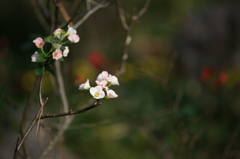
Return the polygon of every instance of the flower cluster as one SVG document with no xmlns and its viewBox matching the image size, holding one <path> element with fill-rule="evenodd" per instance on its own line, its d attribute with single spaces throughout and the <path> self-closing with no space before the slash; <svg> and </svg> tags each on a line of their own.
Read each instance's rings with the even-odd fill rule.
<svg viewBox="0 0 240 159">
<path fill-rule="evenodd" d="M 98 75 L 96 82 L 97 86 L 93 87 L 91 87 L 88 80 L 84 83 L 79 86 L 79 90 L 89 90 L 91 95 L 96 99 L 109 98 L 116 98 L 119 96 L 112 90 L 108 88 L 112 85 L 119 85 L 118 79 L 117 77 L 110 74 L 109 75 L 107 71 L 103 71 L 102 73 Z"/>
<path fill-rule="evenodd" d="M 64 30 L 59 28 L 54 31 L 52 35 L 44 39 L 44 40 L 40 37 L 39 37 L 34 40 L 33 41 L 38 49 L 31 57 L 31 61 L 34 62 L 44 62 L 48 60 L 50 64 L 50 60 L 59 60 L 63 61 L 63 57 L 67 57 L 69 52 L 69 49 L 67 45 L 66 47 L 66 44 L 71 43 L 77 43 L 80 39 L 81 38 L 77 35 L 77 31 L 73 28 L 69 26 L 68 25 L 68 30 L 65 32 Z"/>
</svg>

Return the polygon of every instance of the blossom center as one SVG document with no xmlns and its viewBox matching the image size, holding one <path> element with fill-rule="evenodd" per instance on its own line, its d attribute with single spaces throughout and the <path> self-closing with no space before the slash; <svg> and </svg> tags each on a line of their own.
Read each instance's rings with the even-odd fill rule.
<svg viewBox="0 0 240 159">
<path fill-rule="evenodd" d="M 99 92 L 96 92 L 95 95 L 95 97 L 99 97 L 100 96 Z"/>
</svg>

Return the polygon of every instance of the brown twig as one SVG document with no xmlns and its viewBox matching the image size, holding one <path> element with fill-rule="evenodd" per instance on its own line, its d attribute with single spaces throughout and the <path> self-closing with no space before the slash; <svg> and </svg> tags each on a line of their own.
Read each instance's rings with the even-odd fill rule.
<svg viewBox="0 0 240 159">
<path fill-rule="evenodd" d="M 133 27 L 135 21 L 137 21 L 147 10 L 151 1 L 152 0 L 146 0 L 145 4 L 141 10 L 136 14 L 132 16 L 131 17 L 129 22 L 127 25 L 125 14 L 122 8 L 121 7 L 120 0 L 116 0 L 116 5 L 120 21 L 122 26 L 126 33 L 125 34 L 125 40 L 123 48 L 123 54 L 119 70 L 116 72 L 116 76 L 120 76 L 120 75 L 124 74 L 125 70 L 126 61 L 128 58 L 128 52 L 129 46 L 131 42 L 132 38 L 131 35 L 131 31 Z"/>
<path fill-rule="evenodd" d="M 60 62 L 61 61 L 57 61 L 55 62 L 56 74 L 57 80 L 59 88 L 59 92 L 61 100 L 61 102 L 63 105 L 63 111 L 65 111 L 65 112 L 69 110 L 69 106 L 67 98 L 65 92 L 65 88 L 63 79 L 61 71 Z M 45 157 L 53 147 L 59 140 L 60 138 L 66 130 L 71 122 L 71 117 L 70 119 L 67 115 L 62 124 L 62 126 L 60 130 L 59 130 L 51 142 L 49 142 L 49 143 L 43 151 L 38 158 L 45 158 Z M 41 117 L 38 118 L 41 119 Z"/>
<path fill-rule="evenodd" d="M 80 20 L 72 27 L 76 29 L 80 26 L 93 14 L 100 9 L 106 8 L 107 7 L 111 5 L 112 1 L 109 1 L 107 2 L 104 1 L 102 2 L 97 5 L 92 9 L 85 14 L 85 16 L 80 19 Z"/>
<path fill-rule="evenodd" d="M 18 153 L 18 147 L 19 141 L 20 139 L 18 135 L 17 139 L 16 144 L 15 142 L 16 146 L 15 151 L 13 159 L 17 159 L 17 153 L 18 155 L 17 151 Z"/>
<path fill-rule="evenodd" d="M 98 106 L 102 104 L 103 103 L 97 102 L 96 102 L 91 105 L 78 110 L 66 112 L 63 113 L 51 114 L 42 115 L 40 118 L 40 119 L 53 118 L 61 117 L 66 116 L 78 114 L 83 113 Z"/>
<path fill-rule="evenodd" d="M 29 97 L 23 112 L 22 117 L 20 128 L 21 135 L 21 139 L 24 135 L 26 122 L 27 119 L 30 107 L 31 106 L 34 99 L 36 95 L 39 81 L 39 78 L 36 78 L 35 81 L 33 89 Z M 29 157 L 29 153 L 27 147 L 25 146 L 27 145 L 23 143 L 23 151 L 25 158 L 28 158 Z"/>
<path fill-rule="evenodd" d="M 151 1 L 152 0 L 146 0 L 146 1 L 143 8 L 134 16 L 131 18 L 135 21 L 138 20 L 140 17 L 144 15 L 144 14 L 147 10 Z"/>
<path fill-rule="evenodd" d="M 19 146 L 18 144 L 17 149 L 14 153 L 14 157 L 16 155 L 17 157 L 18 152 L 20 149 L 23 143 L 26 139 L 28 135 L 29 135 L 33 128 L 35 124 L 38 119 L 39 116 L 41 112 L 41 106 L 40 108 L 35 116 L 34 120 L 33 120 L 26 131 L 22 137 L 22 139 L 20 141 Z M 44 72 L 40 77 L 39 85 L 39 89 L 38 93 L 39 101 L 40 105 L 46 104 L 45 103 L 44 104 L 42 100 L 41 89 L 42 83 L 44 75 Z"/>
<path fill-rule="evenodd" d="M 74 24 L 72 22 L 75 17 L 80 13 L 81 6 L 82 6 L 85 0 L 81 0 L 79 3 L 77 8 L 73 16 L 64 24 L 60 26 L 60 28 L 64 28 L 70 24 L 72 27 Z"/>
</svg>

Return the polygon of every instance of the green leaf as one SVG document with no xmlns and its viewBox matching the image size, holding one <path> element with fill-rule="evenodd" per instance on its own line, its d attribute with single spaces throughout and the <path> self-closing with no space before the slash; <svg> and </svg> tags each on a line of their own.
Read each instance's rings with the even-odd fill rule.
<svg viewBox="0 0 240 159">
<path fill-rule="evenodd" d="M 65 50 L 65 46 L 62 45 L 60 49 L 63 50 Z"/>
<path fill-rule="evenodd" d="M 37 58 L 37 62 L 45 62 L 47 60 L 42 53 L 39 53 L 38 57 Z"/>
<path fill-rule="evenodd" d="M 44 74 L 45 68 L 44 66 L 41 66 L 39 67 L 36 69 L 35 68 L 35 72 L 34 70 L 35 75 L 41 75 L 43 72 Z"/>
<path fill-rule="evenodd" d="M 58 60 L 60 61 L 64 61 L 64 58 L 63 57 Z"/>
<path fill-rule="evenodd" d="M 50 38 L 49 37 L 50 42 L 55 43 L 60 43 L 61 41 L 56 39 Z"/>
<path fill-rule="evenodd" d="M 53 36 L 48 36 L 44 38 L 44 41 L 48 43 L 51 43 L 50 38 Z"/>
</svg>

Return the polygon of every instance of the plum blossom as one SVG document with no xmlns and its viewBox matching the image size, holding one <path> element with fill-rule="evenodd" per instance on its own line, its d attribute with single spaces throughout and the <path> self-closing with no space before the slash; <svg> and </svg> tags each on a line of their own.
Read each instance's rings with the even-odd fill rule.
<svg viewBox="0 0 240 159">
<path fill-rule="evenodd" d="M 90 88 L 90 94 L 96 99 L 100 99 L 105 97 L 105 92 L 103 91 L 101 86 L 98 86 Z"/>
<path fill-rule="evenodd" d="M 61 58 L 62 58 L 62 51 L 59 49 L 57 49 L 53 52 L 52 57 L 53 55 L 53 59 L 57 60 Z"/>
<path fill-rule="evenodd" d="M 76 43 L 79 42 L 80 38 L 77 34 L 70 34 L 68 37 L 69 41 L 74 42 L 72 43 Z"/>
<path fill-rule="evenodd" d="M 106 80 L 107 82 L 108 78 L 108 72 L 107 71 L 103 71 L 102 73 L 98 75 L 97 80 L 99 81 Z"/>
<path fill-rule="evenodd" d="M 77 34 L 76 28 L 75 30 L 73 27 L 68 26 L 68 30 L 67 33 L 70 34 Z"/>
<path fill-rule="evenodd" d="M 108 88 L 107 85 L 108 82 L 104 80 L 103 81 L 99 81 L 97 80 L 95 81 L 97 85 L 103 87 L 101 88 L 106 88 L 107 89 Z"/>
<path fill-rule="evenodd" d="M 79 90 L 86 90 L 90 89 L 90 94 L 96 99 L 106 98 L 107 99 L 112 98 L 116 98 L 119 96 L 111 89 L 108 88 L 112 85 L 119 85 L 119 84 L 118 80 L 116 76 L 113 76 L 106 71 L 103 71 L 102 73 L 98 75 L 96 82 L 97 86 L 93 87 L 92 88 L 89 84 L 89 80 L 88 80 L 84 83 L 79 86 Z"/>
<path fill-rule="evenodd" d="M 91 88 L 90 83 L 89 85 L 89 80 L 87 78 L 87 81 L 79 86 L 79 90 L 87 90 Z"/>
<path fill-rule="evenodd" d="M 33 43 L 35 43 L 36 47 L 41 48 L 42 48 L 45 43 L 42 38 L 39 37 L 37 38 L 34 40 L 33 39 Z"/>
<path fill-rule="evenodd" d="M 59 28 L 55 30 L 53 34 L 55 34 L 53 35 L 60 39 L 61 33 L 62 33 L 62 29 Z"/>
<path fill-rule="evenodd" d="M 108 81 L 111 85 L 119 85 L 118 78 L 117 77 L 110 74 L 109 75 L 107 71 L 103 71 L 102 73 L 98 75 L 97 80 L 100 81 L 104 80 Z"/>
<path fill-rule="evenodd" d="M 37 62 L 37 58 L 39 55 L 37 51 L 31 56 L 32 61 L 31 59 L 32 62 Z"/>
<path fill-rule="evenodd" d="M 77 34 L 76 28 L 75 30 L 73 27 L 68 26 L 68 30 L 66 35 L 68 35 L 69 42 L 70 41 L 74 43 L 77 43 L 80 39 L 80 38 Z"/>
<path fill-rule="evenodd" d="M 113 90 L 109 89 L 106 90 L 107 94 L 107 98 L 117 98 L 118 96 Z"/>
<path fill-rule="evenodd" d="M 63 52 L 63 56 L 66 57 L 67 57 L 67 56 L 69 52 L 69 48 L 66 46 Z"/>
<path fill-rule="evenodd" d="M 110 81 L 111 85 L 119 85 L 118 78 L 115 76 L 111 76 L 113 75 L 109 74 L 108 81 L 109 83 Z"/>
</svg>

